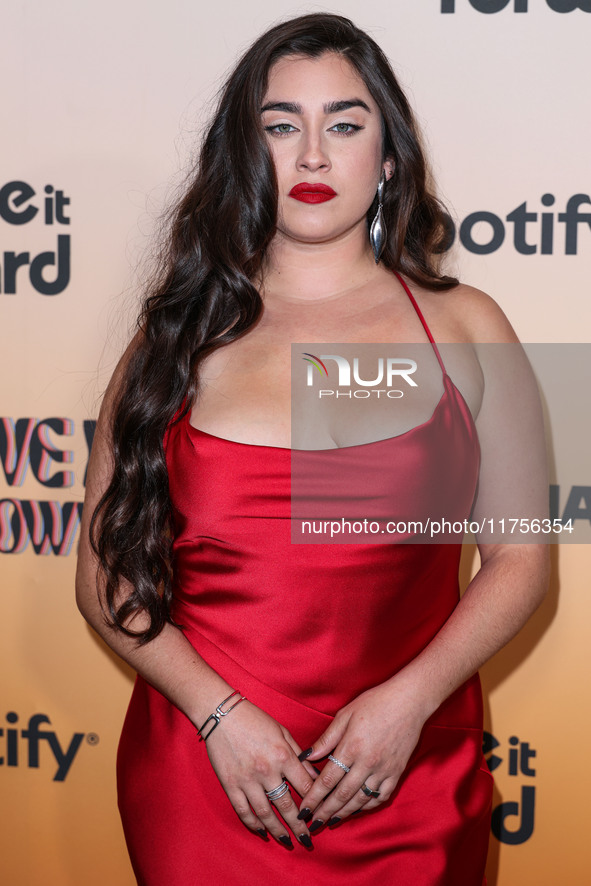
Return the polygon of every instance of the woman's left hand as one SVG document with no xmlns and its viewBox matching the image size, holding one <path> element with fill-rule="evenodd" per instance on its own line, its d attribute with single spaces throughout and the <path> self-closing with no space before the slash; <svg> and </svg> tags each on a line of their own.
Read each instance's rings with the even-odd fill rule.
<svg viewBox="0 0 591 886">
<path fill-rule="evenodd" d="M 320 823 L 314 827 L 314 822 L 336 824 L 360 809 L 369 810 L 377 807 L 390 798 L 418 740 L 425 721 L 430 713 L 417 696 L 416 687 L 411 691 L 394 677 L 386 683 L 366 691 L 340 710 L 331 724 L 313 745 L 311 752 L 304 752 L 309 762 L 321 759 L 329 754 L 350 769 L 349 773 L 329 759 L 309 791 L 302 799 L 300 810 L 301 818 L 312 822 L 310 829 L 318 830 Z M 370 791 L 379 791 L 379 797 L 368 796 L 362 789 L 362 785 Z"/>
</svg>

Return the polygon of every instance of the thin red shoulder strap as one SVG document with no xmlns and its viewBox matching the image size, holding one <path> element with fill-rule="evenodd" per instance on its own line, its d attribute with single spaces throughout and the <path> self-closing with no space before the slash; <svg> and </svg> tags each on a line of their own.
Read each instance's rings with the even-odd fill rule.
<svg viewBox="0 0 591 886">
<path fill-rule="evenodd" d="M 424 317 L 415 299 L 406 283 L 400 274 L 396 270 L 394 273 L 406 292 L 419 318 L 431 344 L 441 368 L 444 376 L 447 375 L 446 369 L 437 346 Z"/>
</svg>

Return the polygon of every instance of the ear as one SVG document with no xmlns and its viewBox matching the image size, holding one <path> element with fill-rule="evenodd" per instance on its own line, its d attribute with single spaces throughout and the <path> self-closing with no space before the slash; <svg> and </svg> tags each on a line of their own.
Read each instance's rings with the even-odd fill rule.
<svg viewBox="0 0 591 886">
<path fill-rule="evenodd" d="M 391 179 L 394 174 L 395 166 L 395 162 L 393 158 L 389 157 L 383 162 L 383 167 L 387 180 Z"/>
</svg>

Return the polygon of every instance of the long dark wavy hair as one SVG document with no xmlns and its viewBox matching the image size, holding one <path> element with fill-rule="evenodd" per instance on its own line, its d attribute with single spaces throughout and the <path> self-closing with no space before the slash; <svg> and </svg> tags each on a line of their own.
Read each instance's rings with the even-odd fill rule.
<svg viewBox="0 0 591 886">
<path fill-rule="evenodd" d="M 263 302 L 253 282 L 261 271 L 265 253 L 276 231 L 277 182 L 260 115 L 271 65 L 288 54 L 315 58 L 327 52 L 338 52 L 356 69 L 381 111 L 384 123 L 384 155 L 395 158 L 395 174 L 386 188 L 383 207 L 389 236 L 380 261 L 430 290 L 447 290 L 459 281 L 439 273 L 438 260 L 447 238 L 446 213 L 427 186 L 427 169 L 412 111 L 381 48 L 366 34 L 342 16 L 320 13 L 293 18 L 268 30 L 246 51 L 223 87 L 215 115 L 205 135 L 199 158 L 181 200 L 166 214 L 167 233 L 139 320 L 137 342 L 125 366 L 112 414 L 113 477 L 93 515 L 90 529 L 92 545 L 100 563 L 106 603 L 104 616 L 113 627 L 145 643 L 154 638 L 171 619 L 173 528 L 163 441 L 167 427 L 188 412 L 197 392 L 199 363 L 206 355 L 246 333 L 260 316 Z M 145 631 L 134 631 L 125 625 L 137 611 L 147 611 L 151 622 Z M 117 601 L 120 582 L 129 582 L 133 590 L 121 604 Z M 368 221 L 378 208 L 375 202 L 368 212 Z"/>
</svg>

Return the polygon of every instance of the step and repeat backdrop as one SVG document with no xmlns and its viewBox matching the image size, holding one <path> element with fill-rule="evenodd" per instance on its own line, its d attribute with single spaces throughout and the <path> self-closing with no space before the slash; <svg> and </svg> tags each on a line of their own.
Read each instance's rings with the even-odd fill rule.
<svg viewBox="0 0 591 886">
<path fill-rule="evenodd" d="M 553 345 L 558 373 L 561 355 L 577 344 L 579 374 L 589 373 L 591 200 L 588 148 L 591 137 L 587 63 L 591 34 L 591 3 L 586 0 L 348 0 L 335 4 L 295 6 L 280 0 L 227 1 L 223 6 L 174 0 L 104 0 L 99 6 L 67 0 L 15 0 L 2 9 L 2 159 L 0 178 L 0 565 L 2 572 L 0 735 L 0 880 L 12 886 L 130 886 L 134 882 L 117 813 L 114 768 L 117 743 L 134 675 L 105 648 L 79 616 L 74 599 L 74 574 L 86 469 L 100 397 L 132 328 L 158 217 L 182 180 L 225 75 L 240 51 L 277 19 L 321 9 L 346 15 L 372 34 L 388 54 L 417 112 L 440 192 L 456 226 L 448 263 L 461 279 L 490 293 L 505 310 L 522 341 Z M 589 878 L 587 738 L 591 725 L 587 693 L 590 642 L 591 504 L 587 384 L 574 394 L 564 373 L 552 397 L 541 388 L 546 404 L 573 404 L 569 412 L 548 406 L 552 459 L 551 516 L 573 522 L 583 543 L 553 545 L 553 578 L 549 596 L 520 635 L 482 670 L 486 712 L 485 753 L 496 784 L 487 880 L 492 886 L 582 884 Z M 474 547 L 466 547 L 462 578 L 467 582 L 477 562 Z"/>
</svg>

